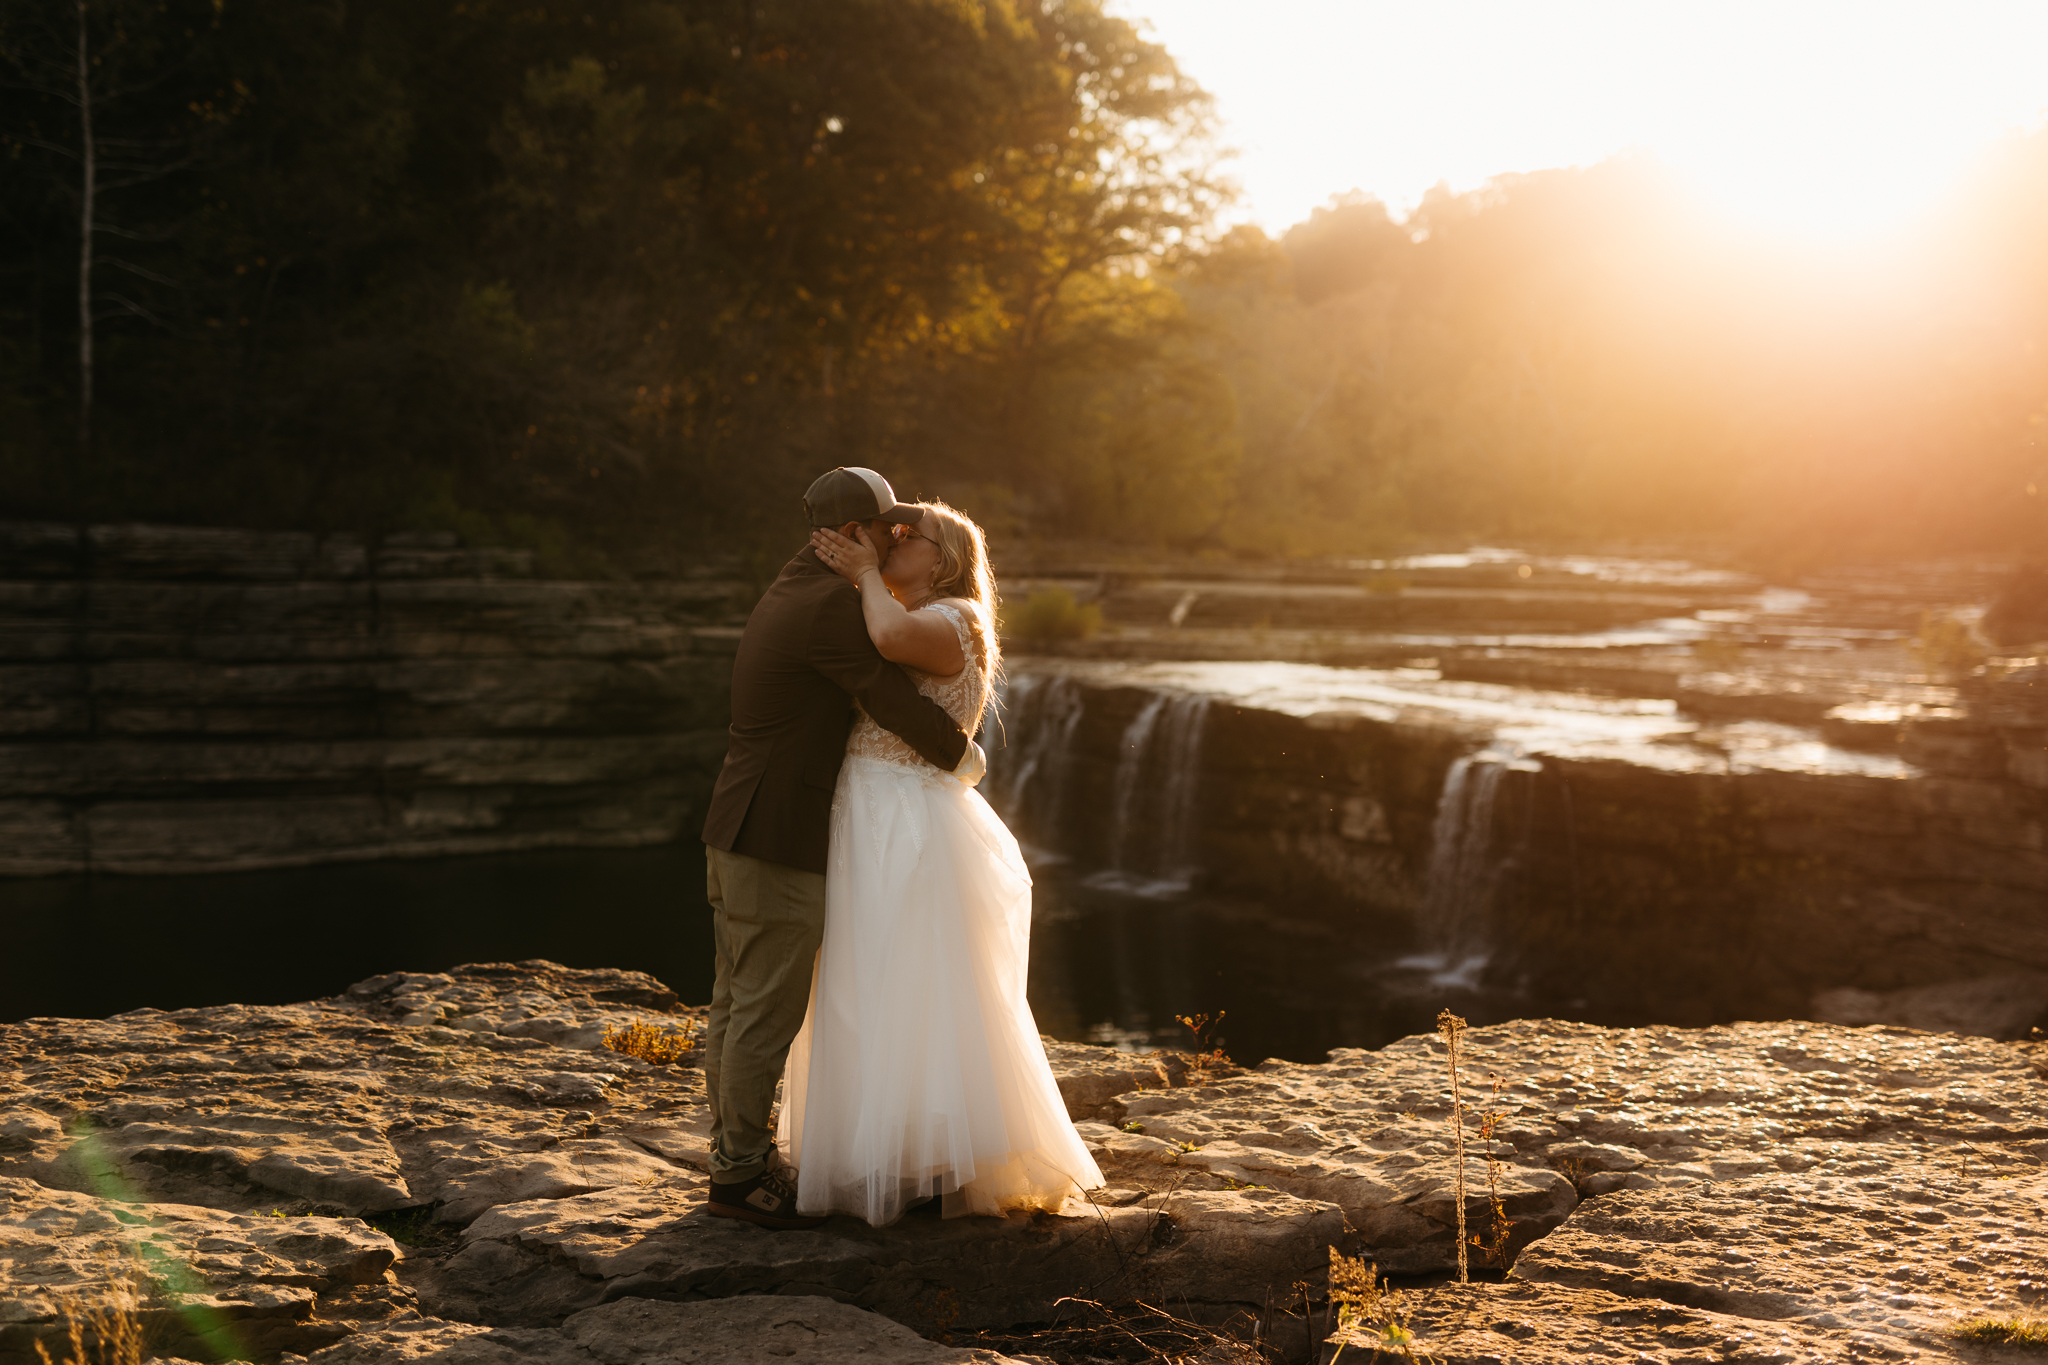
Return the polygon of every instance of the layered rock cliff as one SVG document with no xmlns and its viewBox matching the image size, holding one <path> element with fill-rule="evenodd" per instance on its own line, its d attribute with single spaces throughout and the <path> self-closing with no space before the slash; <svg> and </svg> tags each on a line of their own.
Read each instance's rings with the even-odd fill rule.
<svg viewBox="0 0 2048 1365">
<path fill-rule="evenodd" d="M 79 526 L 0 523 L 0 874 L 212 871 L 338 860 L 665 841 L 692 829 L 725 748 L 731 644 L 750 601 L 739 584 L 712 577 L 629 582 L 560 582 L 535 577 L 531 553 L 459 547 L 452 536 L 349 537 L 144 526 Z"/>
<path fill-rule="evenodd" d="M 2048 670 L 2036 664 L 1971 684 L 1968 705 L 1900 718 L 1853 749 L 1829 744 L 1823 731 L 1740 715 L 1703 715 L 1667 701 L 1625 702 L 1439 677 L 1434 671 L 1368 673 L 1287 665 L 1125 665 L 1013 658 L 1011 728 L 1016 748 L 990 786 L 1023 839 L 1066 856 L 1082 871 L 1119 868 L 1158 845 L 1133 829 L 1162 815 L 1142 794 L 1166 778 L 1160 696 L 1210 697 L 1183 762 L 1195 788 L 1176 807 L 1185 878 L 1278 916 L 1321 921 L 1392 959 L 1432 955 L 1440 971 L 1470 960 L 1511 1012 L 1550 1011 L 1620 1023 L 1798 1017 L 1918 1024 L 2017 1037 L 2048 1012 Z"/>
</svg>

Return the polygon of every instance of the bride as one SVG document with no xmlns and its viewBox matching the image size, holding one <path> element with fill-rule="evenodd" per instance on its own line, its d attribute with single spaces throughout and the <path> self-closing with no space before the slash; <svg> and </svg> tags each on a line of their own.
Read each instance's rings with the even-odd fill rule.
<svg viewBox="0 0 2048 1365">
<path fill-rule="evenodd" d="M 777 1139 L 797 1174 L 797 1207 L 802 1214 L 851 1213 L 881 1227 L 935 1196 L 945 1217 L 1060 1207 L 1069 1194 L 1102 1186 L 1104 1179 L 1069 1121 L 1025 997 L 1032 885 L 1015 840 L 978 792 L 919 758 L 906 744 L 862 714 L 852 729 L 832 806 L 824 933 L 807 1016 L 789 1054 Z M 994 584 L 980 527 L 943 503 L 933 502 L 914 525 L 901 527 L 883 568 L 871 543 L 821 528 L 812 534 L 819 559 L 858 587 L 870 636 L 884 657 L 904 665 L 921 692 L 940 703 L 970 736 L 977 729 L 999 661 Z"/>
</svg>

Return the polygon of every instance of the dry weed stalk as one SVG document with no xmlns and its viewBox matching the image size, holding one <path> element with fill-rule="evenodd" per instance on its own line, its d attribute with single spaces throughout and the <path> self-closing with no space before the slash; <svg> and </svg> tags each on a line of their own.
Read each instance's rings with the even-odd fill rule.
<svg viewBox="0 0 2048 1365">
<path fill-rule="evenodd" d="M 1491 1093 L 1481 1121 L 1479 1133 L 1486 1160 L 1488 1199 L 1491 1221 L 1490 1237 L 1481 1247 L 1487 1252 L 1491 1268 L 1505 1270 L 1509 1268 L 1507 1249 L 1511 1228 L 1499 1191 L 1501 1164 L 1494 1150 L 1500 1118 L 1500 1098 L 1504 1079 L 1496 1072 L 1491 1077 Z"/>
<path fill-rule="evenodd" d="M 695 1035 L 690 1025 L 664 1026 L 637 1019 L 627 1026 L 607 1026 L 601 1041 L 605 1048 L 659 1065 L 675 1065 L 684 1060 L 694 1049 Z"/>
<path fill-rule="evenodd" d="M 1055 1305 L 1060 1316 L 1049 1325 L 952 1334 L 952 1344 L 1047 1357 L 1056 1361 L 1144 1363 L 1200 1360 L 1209 1365 L 1269 1365 L 1272 1356 L 1260 1345 L 1221 1328 L 1188 1321 L 1165 1309 L 1137 1301 L 1112 1304 L 1069 1297 Z"/>
<path fill-rule="evenodd" d="M 1227 1011 L 1221 1011 L 1212 1019 L 1205 1013 L 1174 1016 L 1194 1037 L 1196 1050 L 1191 1059 L 1193 1068 L 1198 1071 L 1216 1070 L 1235 1065 L 1224 1050 L 1224 1038 L 1210 1036 L 1227 1015 Z"/>
<path fill-rule="evenodd" d="M 1465 1161 L 1463 1110 L 1460 1083 L 1461 1040 L 1467 1024 L 1465 1020 L 1447 1009 L 1439 1013 L 1437 1025 L 1446 1041 L 1453 1102 L 1450 1117 L 1453 1134 L 1454 1160 L 1454 1197 L 1456 1209 L 1456 1231 L 1458 1279 L 1460 1284 L 1469 1283 L 1467 1239 Z"/>
</svg>

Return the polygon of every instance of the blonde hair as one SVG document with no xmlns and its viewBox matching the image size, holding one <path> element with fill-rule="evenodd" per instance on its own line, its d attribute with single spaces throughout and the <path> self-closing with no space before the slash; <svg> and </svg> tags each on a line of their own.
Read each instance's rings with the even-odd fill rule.
<svg viewBox="0 0 2048 1365">
<path fill-rule="evenodd" d="M 940 559 L 931 583 L 937 596 L 964 599 L 973 605 L 968 622 L 983 675 L 992 682 L 1000 670 L 1000 644 L 996 626 L 998 598 L 984 533 L 976 523 L 946 503 L 937 500 L 914 504 L 926 512 L 919 526 L 937 544 Z"/>
</svg>

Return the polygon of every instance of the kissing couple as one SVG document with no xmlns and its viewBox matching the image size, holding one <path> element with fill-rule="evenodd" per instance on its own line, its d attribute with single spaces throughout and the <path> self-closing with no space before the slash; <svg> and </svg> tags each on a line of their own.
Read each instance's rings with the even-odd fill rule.
<svg viewBox="0 0 2048 1365">
<path fill-rule="evenodd" d="M 816 479 L 803 499 L 812 539 L 782 570 L 750 615 L 734 662 L 730 744 L 703 829 L 717 968 L 702 1057 L 712 1121 L 710 1213 L 778 1229 L 809 1228 L 840 1212 L 882 1227 L 921 1205 L 950 1217 L 1060 1207 L 1069 1194 L 1102 1186 L 1103 1176 L 1069 1121 L 1026 998 L 1032 883 L 1015 840 L 976 789 L 987 760 L 974 739 L 1000 663 L 995 584 L 981 528 L 944 502 L 899 504 L 887 480 L 868 468 L 837 468 Z M 784 1081 L 779 1124 L 769 1127 L 778 1078 Z"/>
</svg>

